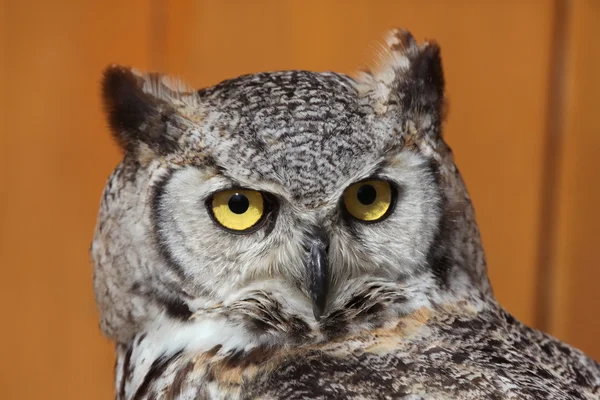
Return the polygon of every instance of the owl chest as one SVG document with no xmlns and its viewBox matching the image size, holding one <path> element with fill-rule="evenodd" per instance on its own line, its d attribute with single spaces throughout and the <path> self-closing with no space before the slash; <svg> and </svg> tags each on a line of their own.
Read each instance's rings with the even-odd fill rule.
<svg viewBox="0 0 600 400">
<path fill-rule="evenodd" d="M 154 361 L 142 379 L 136 378 L 135 371 L 122 370 L 121 377 L 117 376 L 117 400 L 142 399 L 221 399 L 234 400 L 248 398 L 252 388 L 263 386 L 258 383 L 267 379 L 269 366 L 241 362 L 217 360 L 208 360 L 206 355 L 194 356 L 176 355 L 168 358 L 160 358 Z"/>
</svg>

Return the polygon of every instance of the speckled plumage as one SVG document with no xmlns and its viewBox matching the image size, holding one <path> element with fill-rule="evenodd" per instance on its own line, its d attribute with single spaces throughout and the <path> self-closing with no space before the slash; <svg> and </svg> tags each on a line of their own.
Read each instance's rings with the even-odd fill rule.
<svg viewBox="0 0 600 400">
<path fill-rule="evenodd" d="M 117 344 L 116 398 L 239 399 L 595 399 L 600 398 L 600 366 L 576 349 L 516 321 L 494 300 L 487 276 L 485 260 L 471 202 L 441 132 L 444 101 L 444 86 L 439 50 L 435 42 L 418 45 L 406 31 L 393 31 L 388 38 L 389 53 L 377 71 L 363 73 L 355 79 L 340 74 L 291 71 L 246 75 L 197 92 L 161 75 L 145 75 L 118 66 L 107 69 L 102 91 L 111 127 L 126 156 L 107 182 L 91 252 L 95 266 L 94 283 L 103 332 Z M 218 227 L 207 211 L 206 201 L 213 192 L 234 187 L 250 188 L 267 193 L 273 204 L 260 228 L 246 234 L 234 234 Z M 367 224 L 349 219 L 339 201 L 347 186 L 373 176 L 394 183 L 398 193 L 392 213 L 380 222 Z M 326 306 L 320 318 L 314 313 L 307 270 L 307 242 L 316 235 L 327 238 L 328 290 Z"/>
</svg>

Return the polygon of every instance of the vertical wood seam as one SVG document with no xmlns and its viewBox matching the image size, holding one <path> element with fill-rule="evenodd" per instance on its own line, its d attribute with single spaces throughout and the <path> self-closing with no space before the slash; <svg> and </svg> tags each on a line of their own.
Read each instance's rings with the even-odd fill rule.
<svg viewBox="0 0 600 400">
<path fill-rule="evenodd" d="M 553 291 L 557 265 L 555 258 L 556 226 L 559 205 L 558 200 L 558 181 L 562 158 L 561 144 L 564 133 L 564 116 L 566 104 L 564 98 L 566 87 L 566 73 L 568 48 L 568 26 L 571 3 L 567 0 L 555 0 L 552 30 L 550 37 L 549 82 L 546 122 L 546 136 L 544 145 L 542 165 L 542 182 L 540 202 L 540 215 L 537 272 L 538 280 L 535 296 L 535 326 L 539 329 L 547 331 L 552 327 Z"/>
<path fill-rule="evenodd" d="M 165 58 L 167 54 L 167 7 L 166 0 L 147 0 L 151 2 L 150 7 L 150 32 L 148 32 L 149 53 L 150 64 L 153 71 L 164 71 L 165 65 Z"/>
</svg>

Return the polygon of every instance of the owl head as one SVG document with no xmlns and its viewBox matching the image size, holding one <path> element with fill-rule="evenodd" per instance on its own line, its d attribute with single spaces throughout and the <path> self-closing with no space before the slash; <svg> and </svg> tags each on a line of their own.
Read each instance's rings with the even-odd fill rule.
<svg viewBox="0 0 600 400">
<path fill-rule="evenodd" d="M 277 317 L 318 329 L 337 329 L 343 315 L 347 324 L 366 311 L 391 312 L 400 308 L 470 296 L 490 296 L 483 253 L 469 198 L 441 132 L 444 109 L 444 81 L 438 44 L 417 44 L 408 32 L 396 29 L 387 38 L 387 52 L 377 69 L 352 78 L 341 74 L 289 71 L 245 75 L 196 92 L 173 78 L 115 66 L 106 69 L 102 89 L 109 125 L 125 156 L 106 184 L 91 250 L 95 268 L 94 285 L 104 333 L 123 343 L 162 317 L 176 321 L 219 316 L 231 322 L 241 315 L 252 320 L 251 334 L 277 329 Z"/>
</svg>

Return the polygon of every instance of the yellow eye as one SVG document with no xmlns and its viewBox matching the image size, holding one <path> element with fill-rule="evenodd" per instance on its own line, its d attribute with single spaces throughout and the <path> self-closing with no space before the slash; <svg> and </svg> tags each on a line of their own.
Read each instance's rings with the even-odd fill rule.
<svg viewBox="0 0 600 400">
<path fill-rule="evenodd" d="M 213 194 L 211 206 L 212 208 L 212 213 L 216 221 L 224 227 L 234 231 L 244 231 L 252 227 L 261 220 L 264 213 L 264 202 L 262 194 L 258 191 L 239 189 L 234 190 L 226 190 Z"/>
<path fill-rule="evenodd" d="M 379 180 L 371 180 L 357 183 L 349 187 L 345 192 L 343 196 L 343 201 L 346 209 L 351 216 L 361 221 L 372 222 L 376 221 L 384 217 L 392 204 L 392 187 L 387 181 Z"/>
</svg>

